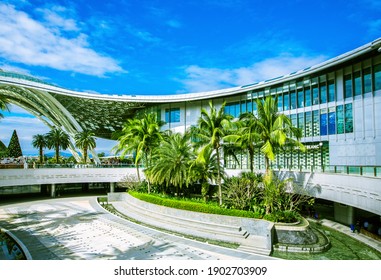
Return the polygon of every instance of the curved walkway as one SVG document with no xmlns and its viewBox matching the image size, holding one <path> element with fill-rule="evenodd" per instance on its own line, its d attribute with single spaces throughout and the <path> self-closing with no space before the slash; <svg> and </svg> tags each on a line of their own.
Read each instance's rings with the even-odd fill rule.
<svg viewBox="0 0 381 280">
<path fill-rule="evenodd" d="M 98 205 L 96 197 L 77 197 L 48 200 L 43 200 L 0 206 L 0 227 L 9 230 L 27 248 L 31 259 L 44 260 L 76 259 L 80 260 L 113 259 L 152 260 L 159 259 L 182 260 L 206 260 L 269 259 L 274 258 L 244 252 L 212 245 L 191 240 L 154 230 L 128 221 L 111 214 Z"/>
</svg>

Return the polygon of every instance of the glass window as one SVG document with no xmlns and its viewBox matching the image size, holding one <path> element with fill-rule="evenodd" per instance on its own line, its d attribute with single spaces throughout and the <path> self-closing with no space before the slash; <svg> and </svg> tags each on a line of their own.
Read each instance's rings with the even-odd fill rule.
<svg viewBox="0 0 381 280">
<path fill-rule="evenodd" d="M 252 111 L 254 115 L 257 115 L 257 105 L 256 100 L 253 100 L 252 106 L 253 108 L 252 109 L 254 110 Z"/>
<path fill-rule="evenodd" d="M 287 92 L 285 95 L 284 93 L 283 99 L 284 97 L 284 102 L 283 107 L 284 105 L 284 110 L 288 110 L 290 109 L 289 104 L 289 95 Z"/>
<path fill-rule="evenodd" d="M 320 103 L 322 104 L 327 103 L 327 88 L 325 82 L 324 84 L 320 84 Z"/>
<path fill-rule="evenodd" d="M 335 101 L 335 87 L 334 80 L 330 80 L 328 83 L 328 102 L 332 102 Z"/>
<path fill-rule="evenodd" d="M 312 88 L 312 95 L 313 101 L 313 105 L 315 105 L 319 104 L 319 90 L 317 85 L 314 85 Z"/>
<path fill-rule="evenodd" d="M 294 91 L 290 92 L 291 108 L 291 109 L 295 109 L 297 108 L 296 93 L 297 92 Z"/>
<path fill-rule="evenodd" d="M 252 112 L 252 108 L 253 110 L 252 106 L 252 102 L 253 101 L 249 100 L 247 102 L 247 112 Z"/>
<path fill-rule="evenodd" d="M 305 91 L 305 105 L 306 107 L 311 106 L 311 93 L 310 88 L 306 88 Z"/>
<path fill-rule="evenodd" d="M 320 115 L 319 110 L 316 110 L 312 112 L 313 114 L 313 136 L 319 136 L 320 134 Z"/>
<path fill-rule="evenodd" d="M 366 93 L 371 92 L 372 90 L 372 80 L 371 69 L 370 67 L 363 70 L 363 92 Z"/>
<path fill-rule="evenodd" d="M 307 137 L 312 136 L 312 112 L 310 111 L 305 113 L 305 136 Z"/>
<path fill-rule="evenodd" d="M 297 121 L 297 114 L 291 114 L 290 118 L 293 126 L 296 127 L 298 126 Z"/>
<path fill-rule="evenodd" d="M 327 135 L 328 122 L 327 118 L 327 114 L 326 109 L 322 110 L 321 109 L 320 120 L 320 135 Z"/>
<path fill-rule="evenodd" d="M 375 85 L 374 86 L 375 90 L 380 90 L 381 88 L 381 64 L 378 64 L 374 66 L 374 81 Z"/>
<path fill-rule="evenodd" d="M 350 104 L 345 104 L 345 133 L 352 133 L 353 131 L 353 122 L 352 107 L 352 103 L 348 103 Z"/>
<path fill-rule="evenodd" d="M 357 96 L 361 95 L 362 86 L 361 79 L 361 75 L 360 71 L 358 71 L 354 73 L 354 95 Z"/>
<path fill-rule="evenodd" d="M 235 104 L 235 113 L 234 117 L 237 118 L 238 118 L 241 112 L 240 103 L 238 102 L 236 103 Z"/>
<path fill-rule="evenodd" d="M 279 94 L 278 97 L 278 111 L 283 111 L 283 98 L 282 94 Z"/>
<path fill-rule="evenodd" d="M 328 120 L 328 133 L 329 135 L 336 134 L 336 114 L 335 109 L 336 108 L 332 107 L 330 109 L 329 107 Z"/>
<path fill-rule="evenodd" d="M 241 101 L 241 111 L 239 112 L 243 113 L 247 112 L 246 101 Z"/>
<path fill-rule="evenodd" d="M 303 108 L 304 106 L 304 94 L 303 89 L 298 89 L 297 94 L 298 109 L 299 108 Z"/>
<path fill-rule="evenodd" d="M 352 97 L 352 79 L 351 74 L 349 74 L 344 76 L 344 97 L 347 98 Z"/>
<path fill-rule="evenodd" d="M 298 113 L 298 128 L 300 128 L 302 132 L 302 137 L 305 137 L 305 128 L 304 117 L 304 113 Z"/>
<path fill-rule="evenodd" d="M 337 126 L 337 134 L 343 134 L 344 132 L 344 106 L 342 105 L 340 105 L 336 107 L 336 112 L 337 122 L 336 120 Z"/>
<path fill-rule="evenodd" d="M 173 108 L 169 109 L 166 109 L 165 112 L 165 122 L 168 123 L 173 123 L 180 122 L 180 108 Z"/>
</svg>

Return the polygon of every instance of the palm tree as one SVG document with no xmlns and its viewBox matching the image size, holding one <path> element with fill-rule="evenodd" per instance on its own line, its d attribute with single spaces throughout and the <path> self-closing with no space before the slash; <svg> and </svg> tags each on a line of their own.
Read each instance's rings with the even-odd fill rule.
<svg viewBox="0 0 381 280">
<path fill-rule="evenodd" d="M 302 137 L 301 129 L 294 127 L 289 117 L 283 114 L 278 113 L 277 99 L 270 96 L 267 96 L 264 102 L 257 100 L 258 116 L 256 123 L 257 136 L 260 142 L 260 151 L 264 154 L 265 158 L 266 173 L 268 173 L 270 169 L 270 161 L 275 160 L 275 155 L 279 149 L 286 146 L 293 147 L 298 146 L 302 152 L 306 150 L 303 144 L 298 141 Z"/>
<path fill-rule="evenodd" d="M 58 128 L 55 128 L 46 134 L 47 142 L 47 147 L 50 149 L 54 148 L 55 152 L 56 162 L 59 163 L 59 152 L 61 147 L 64 151 L 65 150 L 69 147 L 70 143 L 69 136 L 62 130 Z"/>
<path fill-rule="evenodd" d="M 172 186 L 176 187 L 178 195 L 183 186 L 187 184 L 187 179 L 189 171 L 189 162 L 195 157 L 193 152 L 192 145 L 190 141 L 190 134 L 170 133 L 168 136 L 164 137 L 162 143 L 154 150 L 153 161 L 155 163 L 145 170 L 146 175 L 152 183 L 163 184 L 167 187 Z"/>
<path fill-rule="evenodd" d="M 39 149 L 39 155 L 40 163 L 42 164 L 44 160 L 43 157 L 43 149 L 47 147 L 47 138 L 46 136 L 41 134 L 38 134 L 33 136 L 33 140 L 32 143 L 33 147 Z"/>
<path fill-rule="evenodd" d="M 92 132 L 87 130 L 84 130 L 84 131 L 77 133 L 74 138 L 75 140 L 75 145 L 79 148 L 83 150 L 83 155 L 85 165 L 87 163 L 88 151 L 89 149 L 93 149 L 96 147 L 96 143 L 94 135 L 96 135 Z"/>
<path fill-rule="evenodd" d="M 209 104 L 210 109 L 209 113 L 204 107 L 201 111 L 201 116 L 198 121 L 198 132 L 196 136 L 199 145 L 203 145 L 200 151 L 201 154 L 205 154 L 207 149 L 212 148 L 216 154 L 217 166 L 218 170 L 217 179 L 218 190 L 219 204 L 222 205 L 221 173 L 221 155 L 222 141 L 224 136 L 226 136 L 226 132 L 228 128 L 233 117 L 231 115 L 225 114 L 224 110 L 226 102 L 224 102 L 218 111 L 213 105 L 211 101 Z"/>
<path fill-rule="evenodd" d="M 137 171 L 138 179 L 140 182 L 140 176 L 138 167 L 141 160 L 144 160 L 146 168 L 149 168 L 151 160 L 152 154 L 153 149 L 157 146 L 162 138 L 162 133 L 161 135 L 160 129 L 164 122 L 157 120 L 157 116 L 154 112 L 149 114 L 144 114 L 142 119 L 135 118 L 127 120 L 123 127 L 122 131 L 116 134 L 117 139 L 119 143 L 115 148 L 116 152 L 122 152 L 122 157 L 131 152 L 135 153 L 135 164 Z"/>
<path fill-rule="evenodd" d="M 216 159 L 216 153 L 213 153 L 214 150 L 210 147 L 205 149 L 203 153 L 199 153 L 197 157 L 191 163 L 189 168 L 188 183 L 195 183 L 197 182 L 201 184 L 201 193 L 205 201 L 207 200 L 207 195 L 209 191 L 209 187 L 211 182 L 216 182 L 219 173 L 218 162 Z"/>
<path fill-rule="evenodd" d="M 4 98 L 6 97 L 0 96 L 0 110 L 5 111 L 9 111 L 8 103 L 6 99 Z M 0 119 L 4 117 L 0 112 Z"/>
</svg>

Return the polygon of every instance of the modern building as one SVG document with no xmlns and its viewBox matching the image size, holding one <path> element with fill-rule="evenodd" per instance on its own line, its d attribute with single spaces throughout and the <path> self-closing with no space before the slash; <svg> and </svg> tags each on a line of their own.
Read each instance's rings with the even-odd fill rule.
<svg viewBox="0 0 381 280">
<path fill-rule="evenodd" d="M 83 129 L 93 130 L 98 137 L 110 138 L 112 132 L 121 128 L 124 121 L 142 109 L 157 112 L 159 117 L 167 123 L 164 127 L 177 131 L 184 131 L 197 122 L 202 107 L 207 107 L 211 100 L 217 108 L 226 100 L 226 112 L 237 118 L 243 112 L 251 111 L 256 112 L 256 100 L 270 95 L 278 98 L 279 110 L 290 117 L 293 123 L 303 130 L 302 142 L 306 144 L 308 152 L 279 155 L 273 164 L 283 168 L 296 167 L 309 170 L 312 166 L 345 166 L 364 167 L 363 172 L 375 172 L 371 167 L 381 166 L 381 124 L 380 120 L 381 113 L 381 38 L 354 50 L 322 63 L 287 75 L 260 82 L 227 89 L 205 92 L 185 94 L 148 96 L 140 95 L 111 95 L 77 92 L 64 89 L 25 75 L 0 71 L 0 94 L 4 96 L 11 102 L 27 110 L 50 126 L 63 127 L 71 136 Z M 261 167 L 264 163 L 259 155 L 255 160 L 256 167 Z M 247 167 L 246 161 L 242 158 L 242 168 Z"/>
<path fill-rule="evenodd" d="M 307 148 L 307 153 L 286 151 L 279 155 L 273 163 L 274 167 L 280 169 L 297 169 L 301 171 L 327 170 L 373 177 L 381 177 L 381 38 L 358 48 L 319 64 L 289 74 L 264 81 L 216 91 L 170 95 L 109 95 L 71 91 L 42 81 L 32 77 L 0 70 L 0 95 L 5 96 L 9 102 L 24 108 L 51 127 L 60 127 L 73 136 L 76 132 L 86 129 L 94 131 L 97 137 L 110 138 L 113 131 L 121 129 L 124 121 L 142 110 L 157 113 L 160 119 L 167 123 L 163 128 L 183 132 L 197 122 L 202 108 L 207 108 L 210 101 L 217 107 L 226 102 L 225 111 L 235 117 L 246 111 L 256 112 L 256 100 L 271 96 L 278 97 L 278 110 L 289 116 L 294 124 L 302 129 L 303 135 L 302 141 Z M 381 213 L 381 192 L 377 190 L 375 205 L 376 213 Z M 259 152 L 255 159 L 255 168 L 262 168 L 265 163 Z M 246 169 L 248 165 L 246 155 L 241 155 L 239 168 Z M 77 156 L 73 145 L 72 153 Z M 234 167 L 231 161 L 227 167 Z"/>
</svg>

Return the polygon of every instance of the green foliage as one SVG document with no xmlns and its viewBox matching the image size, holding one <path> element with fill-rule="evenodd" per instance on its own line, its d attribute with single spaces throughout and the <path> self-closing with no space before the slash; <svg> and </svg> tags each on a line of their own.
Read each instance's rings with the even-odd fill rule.
<svg viewBox="0 0 381 280">
<path fill-rule="evenodd" d="M 197 212 L 222 215 L 242 217 L 251 218 L 262 218 L 258 214 L 254 212 L 235 209 L 230 209 L 222 208 L 218 205 L 208 204 L 201 202 L 197 202 L 184 200 L 180 200 L 171 198 L 164 198 L 157 195 L 151 194 L 142 193 L 134 192 L 129 192 L 132 196 L 138 199 L 151 203 L 158 205 L 179 209 Z"/>
<path fill-rule="evenodd" d="M 114 132 L 113 137 L 118 140 L 118 144 L 114 148 L 115 153 L 121 152 L 121 158 L 128 154 L 134 154 L 136 170 L 140 182 L 139 165 L 142 161 L 147 169 L 151 162 L 153 149 L 158 146 L 158 145 L 162 139 L 162 134 L 160 129 L 164 122 L 158 120 L 157 114 L 153 113 L 148 114 L 144 114 L 141 118 L 129 119 L 124 123 L 122 131 Z"/>
<path fill-rule="evenodd" d="M 265 219 L 269 221 L 276 222 L 289 223 L 296 222 L 300 217 L 300 216 L 297 212 L 293 211 L 286 210 L 284 211 L 277 211 L 267 214 L 264 215 L 264 219 Z"/>
<path fill-rule="evenodd" d="M 7 154 L 9 157 L 16 158 L 20 157 L 23 155 L 17 134 L 16 130 L 14 130 L 7 150 Z"/>
<path fill-rule="evenodd" d="M 0 142 L 0 157 L 6 157 L 7 155 L 7 148 L 5 144 L 1 141 Z"/>
<path fill-rule="evenodd" d="M 74 140 L 75 138 L 75 144 L 77 147 L 83 151 L 83 161 L 86 165 L 88 158 L 88 150 L 96 147 L 96 143 L 95 136 L 94 132 L 86 130 L 79 132 L 75 135 Z"/>
<path fill-rule="evenodd" d="M 307 195 L 304 189 L 299 187 L 295 184 L 291 178 L 282 180 L 275 176 L 272 172 L 267 172 L 264 178 L 263 194 L 263 203 L 266 207 L 266 215 L 271 214 L 279 216 L 279 213 L 288 211 L 293 212 L 297 211 L 301 205 L 306 203 L 310 205 L 314 204 L 314 199 Z M 287 219 L 286 215 L 284 218 Z"/>
<path fill-rule="evenodd" d="M 224 102 L 218 111 L 211 101 L 209 104 L 209 111 L 204 108 L 201 109 L 201 116 L 198 121 L 198 127 L 194 131 L 193 137 L 197 139 L 197 145 L 202 148 L 198 151 L 199 156 L 203 157 L 203 154 L 207 152 L 211 149 L 215 152 L 216 156 L 217 166 L 217 180 L 218 190 L 219 204 L 222 205 L 222 183 L 223 171 L 219 163 L 221 162 L 222 142 L 223 138 L 229 130 L 233 116 L 226 114 L 224 110 L 226 103 Z"/>
<path fill-rule="evenodd" d="M 224 204 L 229 208 L 244 210 L 250 210 L 253 204 L 257 203 L 261 191 L 258 184 L 262 182 L 262 177 L 253 173 L 245 173 L 238 177 L 234 177 L 226 178 L 223 187 L 223 194 Z"/>
<path fill-rule="evenodd" d="M 69 136 L 62 130 L 58 128 L 55 128 L 46 134 L 47 143 L 47 147 L 50 149 L 54 148 L 55 150 L 55 155 L 56 163 L 60 163 L 59 158 L 60 160 L 59 153 L 61 147 L 64 151 L 65 150 L 69 147 L 70 143 Z"/>
<path fill-rule="evenodd" d="M 177 195 L 181 189 L 186 185 L 189 171 L 189 163 L 195 156 L 192 150 L 192 148 L 188 134 L 183 135 L 179 133 L 170 133 L 164 137 L 162 142 L 160 144 L 154 151 L 153 164 L 145 170 L 146 176 L 151 183 L 162 185 L 166 187 L 174 186 L 177 190 L 176 191 Z"/>
<path fill-rule="evenodd" d="M 47 148 L 47 138 L 45 135 L 37 134 L 38 135 L 34 135 L 33 138 L 32 144 L 34 148 L 38 148 L 39 150 L 39 155 L 40 163 L 43 163 L 44 161 L 43 150 L 46 146 Z"/>
</svg>

